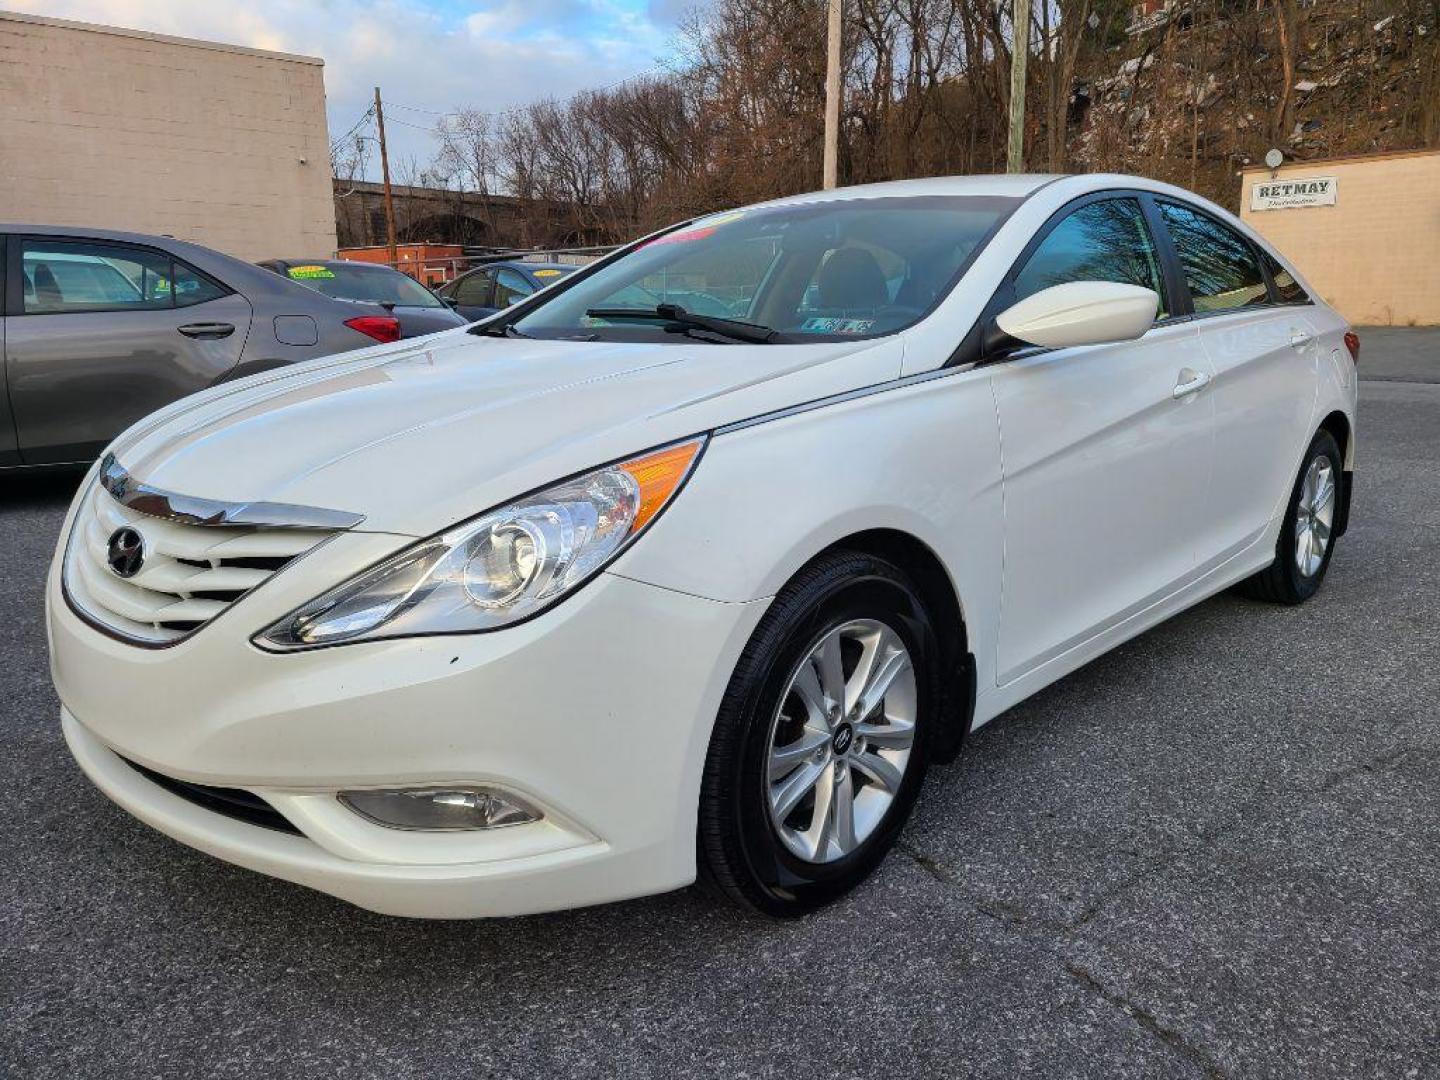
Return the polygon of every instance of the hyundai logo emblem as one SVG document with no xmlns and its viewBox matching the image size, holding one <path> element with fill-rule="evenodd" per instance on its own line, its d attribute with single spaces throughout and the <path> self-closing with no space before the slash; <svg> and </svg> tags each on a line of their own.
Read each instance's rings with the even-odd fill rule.
<svg viewBox="0 0 1440 1080">
<path fill-rule="evenodd" d="M 136 530 L 128 526 L 117 529 L 109 538 L 107 550 L 107 563 L 112 572 L 122 578 L 130 578 L 139 572 L 143 565 L 145 552 L 143 536 Z"/>
<path fill-rule="evenodd" d="M 850 724 L 846 723 L 841 725 L 835 733 L 832 741 L 834 753 L 838 755 L 843 755 L 849 750 L 854 738 L 854 729 Z"/>
</svg>

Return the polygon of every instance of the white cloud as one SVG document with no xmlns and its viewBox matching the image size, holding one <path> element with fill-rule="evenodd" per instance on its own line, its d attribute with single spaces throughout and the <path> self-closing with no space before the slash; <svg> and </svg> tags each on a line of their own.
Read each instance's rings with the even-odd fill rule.
<svg viewBox="0 0 1440 1080">
<path fill-rule="evenodd" d="M 326 63 L 325 77 L 332 138 L 344 132 L 367 109 L 376 84 L 385 95 L 394 156 L 426 162 L 435 144 L 426 132 L 440 112 L 460 107 L 499 110 L 545 97 L 564 97 L 587 88 L 606 85 L 651 68 L 671 54 L 673 0 L 573 0 L 492 0 L 488 3 L 440 0 L 251 0 L 243 3 L 187 0 L 5 0 L 8 7 L 22 11 L 322 57 Z"/>
</svg>

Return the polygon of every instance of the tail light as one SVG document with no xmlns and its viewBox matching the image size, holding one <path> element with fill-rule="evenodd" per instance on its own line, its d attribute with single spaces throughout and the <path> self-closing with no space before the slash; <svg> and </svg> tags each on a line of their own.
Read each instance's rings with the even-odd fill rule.
<svg viewBox="0 0 1440 1080">
<path fill-rule="evenodd" d="M 1351 356 L 1353 361 L 1358 364 L 1360 348 L 1360 341 L 1357 334 L 1353 331 L 1347 331 L 1343 336 L 1344 343 Z"/>
<path fill-rule="evenodd" d="M 399 319 L 393 316 L 360 316 L 345 321 L 345 325 L 382 343 L 388 343 L 400 340 L 401 335 Z"/>
</svg>

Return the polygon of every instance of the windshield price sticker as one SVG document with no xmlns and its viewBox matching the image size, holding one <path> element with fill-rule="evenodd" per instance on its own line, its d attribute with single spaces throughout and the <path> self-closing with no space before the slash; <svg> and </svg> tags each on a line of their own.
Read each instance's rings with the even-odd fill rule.
<svg viewBox="0 0 1440 1080">
<path fill-rule="evenodd" d="M 290 278 L 299 280 L 312 279 L 333 279 L 335 276 L 334 272 L 323 266 L 297 266 L 289 269 L 287 274 Z"/>
</svg>

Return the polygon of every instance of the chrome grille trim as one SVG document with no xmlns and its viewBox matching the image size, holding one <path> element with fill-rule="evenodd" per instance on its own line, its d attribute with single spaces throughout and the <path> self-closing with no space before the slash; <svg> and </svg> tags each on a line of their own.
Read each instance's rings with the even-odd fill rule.
<svg viewBox="0 0 1440 1080">
<path fill-rule="evenodd" d="M 152 487 L 134 479 L 112 453 L 108 453 L 101 462 L 99 482 L 118 502 L 148 516 L 201 526 L 249 525 L 282 528 L 345 530 L 362 523 L 365 516 L 341 511 L 288 504 L 261 502 L 235 503 L 183 495 Z"/>
<path fill-rule="evenodd" d="M 231 504 L 179 496 L 136 483 L 109 457 L 102 463 L 101 480 L 83 494 L 67 540 L 61 575 L 62 590 L 70 610 L 97 630 L 135 645 L 159 649 L 187 639 L 269 578 L 343 529 L 317 524 L 322 521 L 360 522 L 358 515 L 265 503 Z M 109 539 L 126 527 L 139 533 L 144 544 L 140 569 L 127 578 L 110 568 Z M 261 520 L 262 515 L 279 510 L 279 520 Z"/>
</svg>

